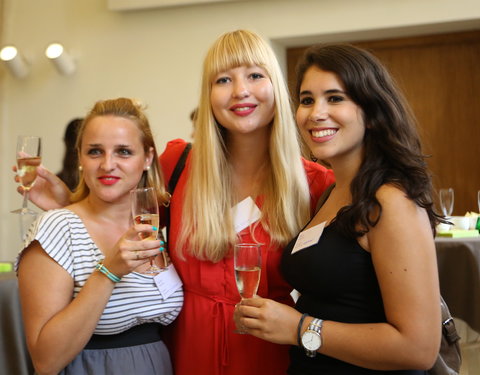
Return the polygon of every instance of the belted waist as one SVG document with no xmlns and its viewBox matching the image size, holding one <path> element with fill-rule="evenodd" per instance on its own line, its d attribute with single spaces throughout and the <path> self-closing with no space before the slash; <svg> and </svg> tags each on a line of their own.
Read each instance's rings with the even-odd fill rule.
<svg viewBox="0 0 480 375">
<path fill-rule="evenodd" d="M 143 323 L 145 324 L 138 325 L 118 334 L 108 335 L 103 335 L 93 334 L 84 349 L 108 349 L 125 347 L 148 344 L 153 342 L 162 341 L 161 331 L 162 333 L 162 326 L 158 323 Z"/>
<path fill-rule="evenodd" d="M 220 296 L 208 294 L 203 291 L 199 289 L 192 288 L 188 288 L 184 286 L 184 292 L 192 293 L 211 300 L 217 303 L 222 303 L 226 304 L 233 305 L 237 304 L 240 300 L 240 296 L 239 294 L 238 299 L 235 299 L 229 298 L 225 296 Z"/>
</svg>

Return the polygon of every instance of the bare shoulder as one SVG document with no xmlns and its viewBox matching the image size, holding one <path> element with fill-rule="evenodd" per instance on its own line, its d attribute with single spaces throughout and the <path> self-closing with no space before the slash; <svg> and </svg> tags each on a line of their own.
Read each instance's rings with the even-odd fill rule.
<svg viewBox="0 0 480 375">
<path fill-rule="evenodd" d="M 416 227 L 416 228 L 423 227 L 425 231 L 431 235 L 430 225 L 427 213 L 425 209 L 416 204 L 416 202 L 409 198 L 404 190 L 400 187 L 390 184 L 385 184 L 378 189 L 376 196 L 382 208 L 381 215 L 378 225 L 372 229 L 372 233 L 392 228 L 396 228 L 396 230 L 403 230 L 411 232 L 411 228 Z"/>
<path fill-rule="evenodd" d="M 398 212 L 398 210 L 413 209 L 419 208 L 414 201 L 409 198 L 404 190 L 401 188 L 392 184 L 384 184 L 377 190 L 376 197 L 382 207 L 382 212 L 387 213 L 391 211 Z"/>
</svg>

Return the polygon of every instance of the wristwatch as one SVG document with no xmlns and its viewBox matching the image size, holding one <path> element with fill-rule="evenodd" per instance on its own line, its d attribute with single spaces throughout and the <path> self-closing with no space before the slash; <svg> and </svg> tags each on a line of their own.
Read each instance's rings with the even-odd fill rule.
<svg viewBox="0 0 480 375">
<path fill-rule="evenodd" d="M 323 320 L 316 318 L 312 320 L 307 329 L 303 334 L 301 338 L 302 347 L 303 346 L 308 357 L 313 357 L 317 354 L 317 350 L 321 348 L 322 342 L 321 331 Z"/>
</svg>

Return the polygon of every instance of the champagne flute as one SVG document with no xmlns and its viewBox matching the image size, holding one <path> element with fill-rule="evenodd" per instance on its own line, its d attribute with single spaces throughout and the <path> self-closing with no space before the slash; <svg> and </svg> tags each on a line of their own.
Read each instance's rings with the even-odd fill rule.
<svg viewBox="0 0 480 375">
<path fill-rule="evenodd" d="M 140 232 L 139 235 L 142 240 L 155 240 L 157 239 L 159 224 L 159 211 L 156 190 L 152 187 L 148 187 L 146 188 L 139 188 L 131 190 L 130 194 L 131 198 L 131 207 L 132 217 L 135 224 L 148 224 L 158 229 L 151 232 Z M 154 264 L 154 257 L 150 257 L 150 267 L 143 273 L 150 274 L 157 274 L 164 270 Z M 162 252 L 165 266 L 167 265 L 165 252 Z"/>
<path fill-rule="evenodd" d="M 480 212 L 480 190 L 478 190 L 477 193 L 477 197 L 478 209 L 479 214 Z"/>
<path fill-rule="evenodd" d="M 450 217 L 452 215 L 454 204 L 454 192 L 453 188 L 442 188 L 444 189 L 440 189 L 440 203 L 443 215 L 446 217 Z"/>
<path fill-rule="evenodd" d="M 261 244 L 249 243 L 240 243 L 234 245 L 234 265 L 235 277 L 237 288 L 242 299 L 245 298 L 252 298 L 256 296 L 260 280 L 261 268 Z M 241 334 L 245 333 L 238 329 L 234 332 Z"/>
<path fill-rule="evenodd" d="M 252 298 L 256 296 L 259 284 L 261 271 L 261 244 L 247 243 L 240 243 L 234 245 L 234 261 L 235 277 L 238 291 L 242 298 Z"/>
<path fill-rule="evenodd" d="M 20 180 L 21 186 L 23 187 L 24 193 L 22 208 L 12 211 L 12 213 L 35 216 L 36 212 L 28 208 L 28 195 L 29 191 L 34 185 L 37 175 L 37 168 L 41 163 L 41 138 L 36 136 L 18 136 L 17 141 L 16 155 L 17 165 L 17 174 Z"/>
</svg>

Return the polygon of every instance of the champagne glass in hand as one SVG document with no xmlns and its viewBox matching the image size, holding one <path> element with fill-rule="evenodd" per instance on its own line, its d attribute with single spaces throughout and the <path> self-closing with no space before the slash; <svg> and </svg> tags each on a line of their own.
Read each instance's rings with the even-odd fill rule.
<svg viewBox="0 0 480 375">
<path fill-rule="evenodd" d="M 443 188 L 445 189 L 440 189 L 439 193 L 440 197 L 440 203 L 443 215 L 446 217 L 450 217 L 452 215 L 454 204 L 454 192 L 453 188 Z"/>
<path fill-rule="evenodd" d="M 17 174 L 24 191 L 24 196 L 22 208 L 12 211 L 12 213 L 36 215 L 35 211 L 28 209 L 27 205 L 28 203 L 28 194 L 35 182 L 37 175 L 37 168 L 41 163 L 41 138 L 34 136 L 19 136 L 17 140 L 16 156 L 17 164 Z"/>
<path fill-rule="evenodd" d="M 152 186 L 147 188 L 140 188 L 134 189 L 130 192 L 131 200 L 131 209 L 133 220 L 135 224 L 148 224 L 158 229 L 151 232 L 140 232 L 139 235 L 142 240 L 155 240 L 157 239 L 159 224 L 159 211 L 156 191 Z M 150 267 L 143 273 L 152 274 L 157 274 L 163 270 L 154 264 L 154 257 L 150 257 Z M 162 252 L 164 258 L 165 266 L 167 265 L 165 252 Z"/>
<path fill-rule="evenodd" d="M 256 296 L 259 284 L 261 271 L 261 245 L 252 243 L 240 243 L 234 245 L 234 265 L 235 277 L 238 291 L 242 298 L 252 298 Z M 234 332 L 241 334 L 246 333 L 238 329 Z"/>
<path fill-rule="evenodd" d="M 261 266 L 261 244 L 245 243 L 241 243 L 234 246 L 234 261 L 235 277 L 238 290 L 242 298 L 251 298 L 256 296 L 260 280 Z"/>
</svg>

